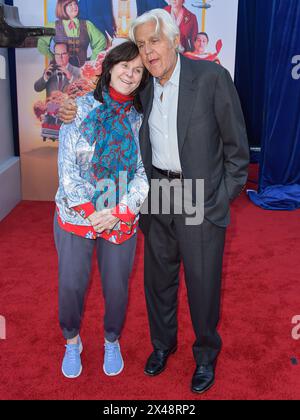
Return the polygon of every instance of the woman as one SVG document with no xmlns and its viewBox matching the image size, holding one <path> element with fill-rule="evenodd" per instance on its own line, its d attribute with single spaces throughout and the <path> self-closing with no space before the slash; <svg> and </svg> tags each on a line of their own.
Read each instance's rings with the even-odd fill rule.
<svg viewBox="0 0 300 420">
<path fill-rule="evenodd" d="M 124 365 L 118 340 L 121 334 L 127 304 L 128 284 L 135 253 L 139 211 L 148 193 L 148 184 L 139 149 L 138 133 L 141 123 L 141 106 L 138 95 L 139 89 L 144 88 L 148 75 L 143 65 L 137 48 L 134 43 L 128 41 L 110 50 L 103 63 L 103 70 L 94 93 L 77 99 L 78 112 L 73 124 L 62 125 L 59 141 L 59 187 L 56 197 L 57 210 L 54 222 L 54 232 L 59 261 L 59 311 L 60 325 L 67 343 L 62 368 L 63 374 L 69 378 L 79 377 L 82 369 L 80 357 L 82 345 L 79 333 L 83 304 L 91 268 L 93 250 L 95 246 L 103 287 L 105 303 L 104 331 L 105 337 L 104 373 L 110 376 L 120 374 Z"/>
<path fill-rule="evenodd" d="M 87 60 L 87 51 L 90 44 L 92 52 L 91 60 L 96 60 L 98 54 L 106 48 L 106 40 L 104 35 L 95 27 L 93 23 L 87 20 L 79 20 L 78 17 L 79 11 L 78 0 L 57 0 L 56 11 L 56 16 L 58 20 L 54 23 L 46 25 L 56 29 L 56 34 L 54 38 L 55 43 L 67 43 L 70 56 L 70 64 L 77 67 L 82 67 Z M 38 45 L 38 50 L 44 55 L 53 60 L 53 55 L 50 50 L 51 38 L 49 37 L 39 38 Z"/>
<path fill-rule="evenodd" d="M 194 48 L 194 40 L 198 32 L 198 24 L 196 16 L 183 6 L 185 0 L 170 0 L 168 6 L 164 9 L 170 13 L 180 30 L 180 40 L 181 46 L 184 51 L 192 51 Z"/>
</svg>

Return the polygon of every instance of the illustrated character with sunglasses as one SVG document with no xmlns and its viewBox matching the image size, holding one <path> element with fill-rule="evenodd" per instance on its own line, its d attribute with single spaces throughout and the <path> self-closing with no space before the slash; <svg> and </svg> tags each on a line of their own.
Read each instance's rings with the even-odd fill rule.
<svg viewBox="0 0 300 420">
<path fill-rule="evenodd" d="M 34 88 L 36 92 L 41 92 L 46 89 L 46 111 L 42 120 L 42 128 L 41 135 L 44 142 L 48 139 L 54 141 L 58 140 L 60 127 L 62 122 L 59 119 L 57 114 L 59 107 L 59 101 L 57 101 L 59 92 L 64 92 L 71 83 L 80 78 L 81 74 L 80 69 L 70 64 L 69 61 L 70 56 L 68 44 L 62 43 L 57 43 L 54 47 L 54 58 L 44 72 L 41 78 L 35 82 Z"/>
</svg>

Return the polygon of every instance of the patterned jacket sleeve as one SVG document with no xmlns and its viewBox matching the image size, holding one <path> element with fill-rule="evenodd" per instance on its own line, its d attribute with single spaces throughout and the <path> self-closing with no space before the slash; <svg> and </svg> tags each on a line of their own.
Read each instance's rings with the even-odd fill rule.
<svg viewBox="0 0 300 420">
<path fill-rule="evenodd" d="M 139 154 L 138 165 L 133 180 L 129 183 L 128 188 L 129 191 L 128 194 L 124 195 L 120 201 L 120 204 L 128 207 L 133 214 L 138 215 L 142 206 L 144 202 L 147 197 L 149 189 L 149 185 L 147 177 L 140 153 Z"/>
<path fill-rule="evenodd" d="M 84 112 L 79 101 L 78 106 L 78 111 L 77 116 L 73 123 L 69 124 L 63 124 L 60 130 L 59 139 L 58 168 L 60 185 L 63 189 L 68 203 L 69 208 L 71 208 L 90 202 L 95 190 L 93 185 L 80 176 L 80 169 L 76 157 L 76 145 L 80 137 L 78 126 Z"/>
</svg>

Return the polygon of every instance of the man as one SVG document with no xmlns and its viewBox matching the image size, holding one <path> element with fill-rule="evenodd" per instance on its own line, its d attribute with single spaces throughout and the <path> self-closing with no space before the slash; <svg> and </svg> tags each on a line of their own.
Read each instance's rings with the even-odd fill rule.
<svg viewBox="0 0 300 420">
<path fill-rule="evenodd" d="M 186 194 L 183 181 L 190 179 L 194 185 L 200 179 L 204 180 L 204 222 L 196 225 L 188 224 L 185 212 L 177 215 L 175 194 L 168 200 L 171 207 L 170 214 L 143 214 L 140 225 L 145 235 L 145 291 L 152 343 L 154 349 L 145 366 L 145 373 L 152 376 L 158 375 L 165 369 L 168 358 L 177 350 L 177 299 L 180 262 L 183 261 L 190 311 L 196 339 L 193 348 L 196 369 L 193 374 L 191 388 L 193 392 L 202 393 L 209 389 L 214 383 L 216 360 L 221 348 L 221 339 L 216 330 L 219 318 L 222 264 L 226 228 L 229 222 L 229 204 L 242 190 L 247 178 L 249 152 L 244 120 L 236 91 L 228 71 L 216 64 L 204 61 L 191 61 L 177 53 L 180 42 L 180 32 L 172 18 L 166 11 L 157 9 L 140 16 L 131 27 L 130 36 L 138 45 L 143 62 L 153 77 L 141 95 L 144 112 L 144 120 L 140 132 L 140 142 L 142 157 L 149 181 L 154 182 L 158 180 L 172 181 L 177 180 Z M 193 205 L 201 213 L 202 208 L 197 191 L 192 191 Z M 158 198 L 153 196 L 153 184 L 150 193 L 150 202 Z M 65 109 L 63 119 L 69 120 L 67 109 Z"/>
<path fill-rule="evenodd" d="M 170 15 L 163 10 L 157 9 L 143 15 L 134 22 L 129 36 L 137 43 L 144 64 L 154 78 L 142 93 L 141 98 L 144 110 L 144 120 L 140 133 L 141 152 L 148 179 L 169 179 L 204 180 L 204 222 L 199 225 L 187 225 L 185 214 L 176 214 L 173 207 L 173 214 L 156 214 L 144 215 L 141 220 L 141 227 L 145 234 L 145 290 L 153 350 L 146 364 L 145 374 L 156 375 L 164 370 L 168 357 L 177 349 L 177 298 L 180 262 L 183 261 L 190 311 L 196 338 L 193 348 L 196 367 L 192 380 L 192 391 L 202 393 L 213 385 L 216 360 L 221 348 L 221 340 L 216 329 L 219 318 L 222 264 L 226 226 L 229 222 L 229 202 L 238 196 L 246 182 L 249 151 L 244 121 L 238 97 L 229 73 L 223 67 L 204 61 L 191 61 L 177 54 L 180 41 L 180 34 Z M 199 199 L 193 190 L 193 205 Z"/>
<path fill-rule="evenodd" d="M 54 48 L 54 54 L 55 62 L 50 64 L 44 72 L 43 76 L 35 82 L 34 88 L 36 92 L 40 92 L 46 89 L 46 95 L 48 99 L 53 91 L 63 91 L 67 86 L 80 77 L 80 69 L 71 65 L 69 61 L 68 45 L 63 43 L 57 43 Z"/>
<path fill-rule="evenodd" d="M 117 10 L 119 6 L 119 2 L 124 3 L 124 0 L 79 0 L 80 12 L 80 19 L 87 19 L 93 22 L 103 33 L 107 32 L 113 38 L 116 29 L 115 18 L 113 17 L 117 15 Z M 156 8 L 163 8 L 167 6 L 167 2 L 163 0 L 129 0 L 131 8 L 136 11 L 136 15 L 138 16 L 149 10 Z"/>
</svg>

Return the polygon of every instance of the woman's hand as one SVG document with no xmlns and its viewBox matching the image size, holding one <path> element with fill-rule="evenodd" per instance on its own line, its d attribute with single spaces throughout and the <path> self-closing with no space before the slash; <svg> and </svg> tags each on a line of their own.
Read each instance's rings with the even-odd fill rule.
<svg viewBox="0 0 300 420">
<path fill-rule="evenodd" d="M 112 230 L 119 221 L 120 220 L 116 217 L 112 215 L 113 209 L 106 209 L 99 212 L 95 212 L 89 216 L 88 220 L 89 219 L 93 227 L 96 232 L 101 233 L 106 230 Z"/>
</svg>

